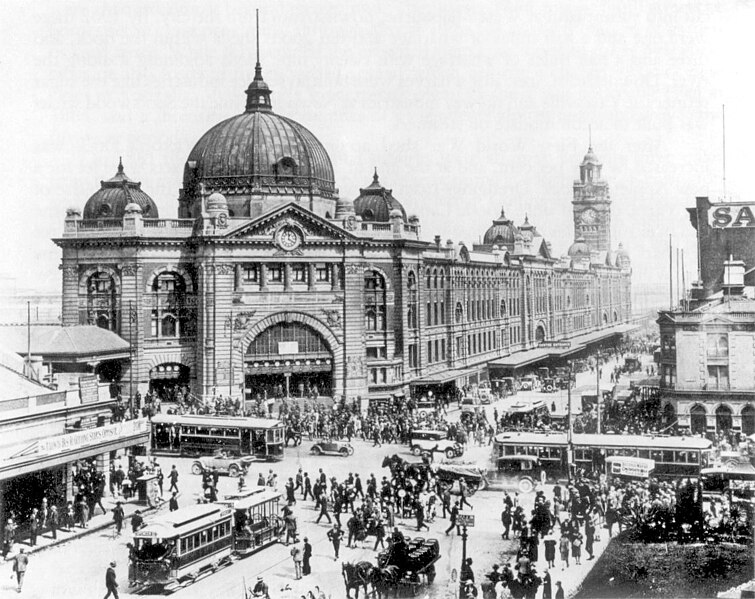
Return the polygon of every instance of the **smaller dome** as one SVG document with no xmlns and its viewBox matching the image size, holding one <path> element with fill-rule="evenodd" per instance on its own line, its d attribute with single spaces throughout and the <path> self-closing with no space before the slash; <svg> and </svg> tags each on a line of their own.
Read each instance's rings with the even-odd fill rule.
<svg viewBox="0 0 755 599">
<path fill-rule="evenodd" d="M 589 146 L 587 153 L 584 157 L 582 164 L 583 166 L 587 164 L 600 165 L 602 164 L 597 157 L 594 152 L 592 146 Z"/>
<path fill-rule="evenodd" d="M 386 188 L 381 185 L 378 178 L 377 170 L 375 170 L 372 183 L 366 188 L 360 190 L 360 194 L 353 202 L 356 214 L 361 217 L 364 221 L 389 222 L 392 210 L 396 210 L 400 211 L 402 219 L 406 220 L 406 213 L 404 207 L 392 195 L 392 190 Z"/>
<path fill-rule="evenodd" d="M 126 212 L 126 207 L 132 203 L 138 205 L 145 217 L 154 218 L 159 218 L 157 206 L 150 196 L 141 189 L 141 183 L 134 181 L 127 176 L 124 171 L 122 160 L 119 160 L 117 172 L 115 176 L 106 181 L 101 181 L 101 188 L 89 198 L 84 208 L 83 215 L 84 219 L 101 219 L 106 218 L 119 219 L 123 217 Z"/>
<path fill-rule="evenodd" d="M 71 207 L 66 210 L 66 217 L 69 218 L 81 218 L 82 213 L 80 209 L 76 207 Z"/>
<path fill-rule="evenodd" d="M 513 221 L 507 219 L 502 207 L 500 217 L 495 219 L 491 227 L 486 231 L 482 242 L 486 245 L 511 246 L 515 242 L 516 234 L 516 228 L 513 224 Z"/>
<path fill-rule="evenodd" d="M 142 214 L 143 212 L 142 208 L 137 204 L 133 202 L 132 202 L 128 204 L 127 204 L 124 210 L 125 215 L 126 214 L 136 214 L 134 213 Z"/>
<path fill-rule="evenodd" d="M 581 235 L 568 249 L 568 255 L 571 257 L 590 256 L 590 250 L 589 246 L 585 240 Z"/>
<path fill-rule="evenodd" d="M 218 192 L 214 192 L 207 198 L 206 208 L 208 211 L 213 210 L 228 210 L 228 205 L 225 196 Z"/>
<path fill-rule="evenodd" d="M 623 243 L 619 243 L 618 248 L 616 252 L 617 257 L 629 257 L 629 255 L 625 248 L 624 249 Z"/>
<path fill-rule="evenodd" d="M 389 218 L 392 219 L 397 217 L 399 218 L 403 218 L 403 214 L 402 211 L 397 208 L 392 208 L 389 214 Z"/>
</svg>

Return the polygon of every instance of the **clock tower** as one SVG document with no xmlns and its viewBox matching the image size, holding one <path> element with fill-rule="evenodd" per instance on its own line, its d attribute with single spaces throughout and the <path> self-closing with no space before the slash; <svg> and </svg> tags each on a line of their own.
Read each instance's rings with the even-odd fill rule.
<svg viewBox="0 0 755 599">
<path fill-rule="evenodd" d="M 601 178 L 602 163 L 598 159 L 590 146 L 580 166 L 580 179 L 574 182 L 573 191 L 573 201 L 574 239 L 584 238 L 592 251 L 609 251 L 611 246 L 610 233 L 610 197 L 608 183 Z"/>
</svg>

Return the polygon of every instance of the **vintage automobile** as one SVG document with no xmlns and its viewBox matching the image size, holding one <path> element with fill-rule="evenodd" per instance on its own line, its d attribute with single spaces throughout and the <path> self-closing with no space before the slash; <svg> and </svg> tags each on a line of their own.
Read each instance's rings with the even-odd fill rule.
<svg viewBox="0 0 755 599">
<path fill-rule="evenodd" d="M 445 431 L 423 430 L 416 430 L 411 433 L 410 447 L 413 455 L 420 456 L 425 452 L 432 453 L 437 452 L 443 453 L 449 459 L 463 455 L 464 450 L 462 445 L 454 440 L 448 439 Z"/>
<path fill-rule="evenodd" d="M 250 465 L 255 460 L 250 457 L 243 457 L 235 456 L 224 450 L 218 450 L 211 456 L 205 456 L 194 460 L 191 469 L 192 473 L 196 475 L 200 475 L 209 470 L 217 469 L 218 473 L 235 477 L 242 473 L 246 474 Z"/>
<path fill-rule="evenodd" d="M 334 440 L 326 440 L 315 443 L 309 451 L 315 455 L 338 455 L 343 457 L 347 457 L 353 455 L 354 449 L 350 443 Z"/>
<path fill-rule="evenodd" d="M 467 494 L 471 497 L 476 491 L 486 489 L 490 486 L 487 470 L 480 468 L 475 463 L 438 463 L 414 462 L 403 459 L 398 455 L 386 456 L 381 466 L 390 468 L 392 475 L 396 475 L 397 471 L 403 471 L 409 479 L 424 479 L 429 471 L 435 476 L 441 488 L 446 488 L 454 495 L 460 494 L 460 480 L 464 479 L 467 489 Z"/>
</svg>

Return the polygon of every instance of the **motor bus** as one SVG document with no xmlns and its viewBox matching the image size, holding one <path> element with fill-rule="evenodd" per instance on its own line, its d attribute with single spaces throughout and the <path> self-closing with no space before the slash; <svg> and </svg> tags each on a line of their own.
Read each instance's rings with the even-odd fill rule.
<svg viewBox="0 0 755 599">
<path fill-rule="evenodd" d="M 285 434 L 285 426 L 279 420 L 271 419 L 243 417 L 222 417 L 202 415 L 181 415 L 157 414 L 151 420 L 151 445 L 153 453 L 189 456 L 213 455 L 217 450 L 223 450 L 234 456 L 251 456 L 260 461 L 277 461 L 283 458 Z"/>
<path fill-rule="evenodd" d="M 278 541 L 283 529 L 283 523 L 279 515 L 279 502 L 281 494 L 267 488 L 259 487 L 246 493 L 235 496 L 227 496 L 223 502 L 233 509 L 233 533 L 234 543 L 233 548 L 235 553 L 242 556 L 255 552 Z"/>
<path fill-rule="evenodd" d="M 567 478 L 569 473 L 569 463 L 588 472 L 596 470 L 606 473 L 607 458 L 619 456 L 652 460 L 654 467 L 653 476 L 660 478 L 696 478 L 700 476 L 701 469 L 707 467 L 712 458 L 712 444 L 708 439 L 693 437 L 652 436 L 648 435 L 572 434 L 573 457 L 569 460 L 566 432 L 521 432 L 513 431 L 497 434 L 493 446 L 492 461 L 499 472 L 507 472 L 511 475 L 527 476 L 533 472 L 539 475 L 530 480 L 555 481 Z"/>
<path fill-rule="evenodd" d="M 224 562 L 230 560 L 233 550 L 232 508 L 228 505 L 216 504 L 198 504 L 178 509 L 153 519 L 135 533 L 129 555 L 129 580 L 132 585 L 170 587 L 180 585 L 182 580 L 194 578 L 208 569 L 216 568 Z"/>
<path fill-rule="evenodd" d="M 702 470 L 703 492 L 705 496 L 712 496 L 728 494 L 730 498 L 751 499 L 755 498 L 755 469 L 748 459 L 744 458 L 739 461 L 730 461 L 726 463 L 717 464 L 711 467 Z"/>
</svg>

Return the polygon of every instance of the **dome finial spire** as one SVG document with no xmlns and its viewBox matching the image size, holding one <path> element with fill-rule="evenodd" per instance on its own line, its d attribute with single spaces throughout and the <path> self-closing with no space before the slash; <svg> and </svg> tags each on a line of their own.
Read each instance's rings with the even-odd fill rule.
<svg viewBox="0 0 755 599">
<path fill-rule="evenodd" d="M 122 156 L 119 156 L 119 161 L 118 168 L 117 170 L 118 174 L 123 174 L 124 170 L 123 164 L 122 161 Z"/>
<path fill-rule="evenodd" d="M 588 124 L 588 145 L 589 151 L 592 151 L 591 130 L 591 124 Z"/>
<path fill-rule="evenodd" d="M 256 55 L 255 74 L 253 80 L 246 91 L 247 96 L 246 107 L 246 112 L 271 111 L 270 95 L 271 91 L 263 79 L 260 60 L 259 39 L 259 9 L 256 9 Z"/>
<path fill-rule="evenodd" d="M 376 166 L 374 167 L 373 184 L 379 184 L 378 174 L 377 172 L 377 168 Z"/>
</svg>

